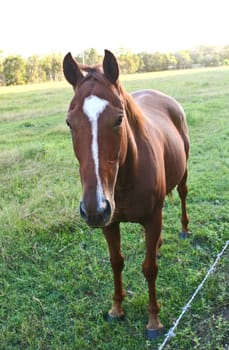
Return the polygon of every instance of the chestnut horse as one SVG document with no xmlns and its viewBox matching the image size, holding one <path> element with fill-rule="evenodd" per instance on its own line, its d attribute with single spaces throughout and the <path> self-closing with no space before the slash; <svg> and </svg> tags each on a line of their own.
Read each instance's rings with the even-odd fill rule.
<svg viewBox="0 0 229 350">
<path fill-rule="evenodd" d="M 149 339 L 158 335 L 163 327 L 158 317 L 159 307 L 156 298 L 155 284 L 158 271 L 156 259 L 157 251 L 161 243 L 162 209 L 165 196 L 176 186 L 181 200 L 182 210 L 181 222 L 183 235 L 188 234 L 188 218 L 186 210 L 187 181 L 187 161 L 189 150 L 189 139 L 184 111 L 180 105 L 172 98 L 157 91 L 149 90 L 138 91 L 129 95 L 119 82 L 119 67 L 115 57 L 110 51 L 106 50 L 102 66 L 93 66 L 79 65 L 68 52 L 63 62 L 63 69 L 66 80 L 73 86 L 74 96 L 70 104 L 66 121 L 71 131 L 74 151 L 79 162 L 83 196 L 80 205 L 80 214 L 90 227 L 101 227 L 108 244 L 111 264 L 114 276 L 114 288 L 113 305 L 108 314 L 110 319 L 123 318 L 124 314 L 122 307 L 124 296 L 121 276 L 124 265 L 124 261 L 120 246 L 120 222 L 138 222 L 145 228 L 146 254 L 142 267 L 142 271 L 148 283 L 149 295 L 147 334 Z"/>
</svg>

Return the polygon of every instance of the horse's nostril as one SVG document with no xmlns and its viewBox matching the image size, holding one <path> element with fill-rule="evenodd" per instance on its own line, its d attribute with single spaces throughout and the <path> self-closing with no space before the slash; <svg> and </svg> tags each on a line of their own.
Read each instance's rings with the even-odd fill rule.
<svg viewBox="0 0 229 350">
<path fill-rule="evenodd" d="M 83 219 L 87 222 L 88 218 L 85 207 L 83 201 L 81 201 L 80 204 L 80 214 Z"/>
<path fill-rule="evenodd" d="M 105 199 L 102 206 L 101 205 L 99 209 L 93 210 L 86 210 L 89 209 L 85 207 L 84 201 L 80 201 L 80 214 L 81 216 L 89 226 L 100 227 L 104 226 L 109 222 L 111 215 L 112 209 L 111 211 L 111 206 L 109 201 Z"/>
<path fill-rule="evenodd" d="M 109 201 L 107 200 L 105 200 L 105 205 L 106 203 L 103 213 L 104 219 L 106 219 L 110 217 L 111 213 L 111 206 Z"/>
</svg>

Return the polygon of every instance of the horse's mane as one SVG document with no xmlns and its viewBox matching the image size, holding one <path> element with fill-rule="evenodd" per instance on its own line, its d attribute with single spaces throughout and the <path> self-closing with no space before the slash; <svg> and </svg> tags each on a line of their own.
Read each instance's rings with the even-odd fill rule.
<svg viewBox="0 0 229 350">
<path fill-rule="evenodd" d="M 123 87 L 119 80 L 114 87 L 106 78 L 103 73 L 102 67 L 100 64 L 93 66 L 82 64 L 78 64 L 79 68 L 86 73 L 80 83 L 80 86 L 84 82 L 93 79 L 105 85 L 107 88 L 112 89 L 115 94 L 119 93 L 122 97 L 124 105 L 127 118 L 132 130 L 136 133 L 140 133 L 145 134 L 144 129 L 143 122 L 142 113 L 132 97 Z"/>
<path fill-rule="evenodd" d="M 123 88 L 121 84 L 120 85 L 121 93 L 123 97 L 124 104 L 127 117 L 129 123 L 132 129 L 135 133 L 139 133 L 143 135 L 145 135 L 145 130 L 144 126 L 142 113 L 140 109 L 130 94 Z"/>
</svg>

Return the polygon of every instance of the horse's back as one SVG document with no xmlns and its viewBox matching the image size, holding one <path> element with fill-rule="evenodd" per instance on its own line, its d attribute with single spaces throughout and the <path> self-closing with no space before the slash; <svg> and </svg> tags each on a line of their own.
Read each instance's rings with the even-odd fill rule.
<svg viewBox="0 0 229 350">
<path fill-rule="evenodd" d="M 171 123 L 175 126 L 181 137 L 184 143 L 185 150 L 186 156 L 188 159 L 189 149 L 189 139 L 185 113 L 182 107 L 175 99 L 156 90 L 141 90 L 132 93 L 132 96 L 137 104 L 141 109 L 145 115 L 147 117 L 158 125 L 163 129 L 169 128 Z"/>
<path fill-rule="evenodd" d="M 181 180 L 185 173 L 187 160 L 189 152 L 189 139 L 185 114 L 183 109 L 177 101 L 171 97 L 164 94 L 158 91 L 152 90 L 143 90 L 132 93 L 132 96 L 137 104 L 140 108 L 145 118 L 145 127 L 149 140 L 158 158 L 161 154 L 161 160 L 164 164 L 166 189 L 166 193 L 169 193 Z"/>
</svg>

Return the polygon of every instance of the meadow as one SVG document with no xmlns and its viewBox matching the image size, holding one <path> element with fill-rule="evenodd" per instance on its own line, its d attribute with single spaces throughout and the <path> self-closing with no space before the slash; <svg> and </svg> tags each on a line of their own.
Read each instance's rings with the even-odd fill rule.
<svg viewBox="0 0 229 350">
<path fill-rule="evenodd" d="M 126 318 L 125 322 L 108 324 L 103 317 L 110 307 L 113 293 L 113 280 L 106 243 L 100 229 L 90 229 L 80 218 L 78 207 L 81 196 L 81 188 L 78 173 L 78 165 L 73 153 L 70 135 L 65 122 L 66 113 L 72 94 L 71 87 L 64 82 L 35 85 L 7 87 L 0 87 L 0 350 L 129 350 L 156 349 L 163 342 L 164 336 L 152 342 L 147 341 L 144 336 L 147 313 L 148 291 L 141 269 L 145 248 L 142 227 L 134 224 L 122 224 L 122 239 L 125 267 L 123 275 L 126 298 L 124 304 Z M 206 69 L 140 74 L 121 77 L 121 81 L 128 91 L 144 88 L 158 89 L 176 98 L 183 106 L 186 112 L 191 140 L 191 152 L 188 165 L 189 173 L 188 209 L 192 234 L 189 239 L 180 240 L 178 235 L 180 228 L 180 203 L 175 190 L 172 200 L 166 199 L 163 214 L 163 236 L 164 240 L 158 265 L 157 294 L 161 305 L 160 318 L 167 332 L 199 284 L 229 237 L 229 68 Z M 176 331 L 176 336 L 170 340 L 164 349 L 179 350 L 199 349 L 208 350 L 229 350 L 229 299 L 228 272 L 229 249 L 227 249 L 215 269 L 183 318 Z"/>
</svg>

